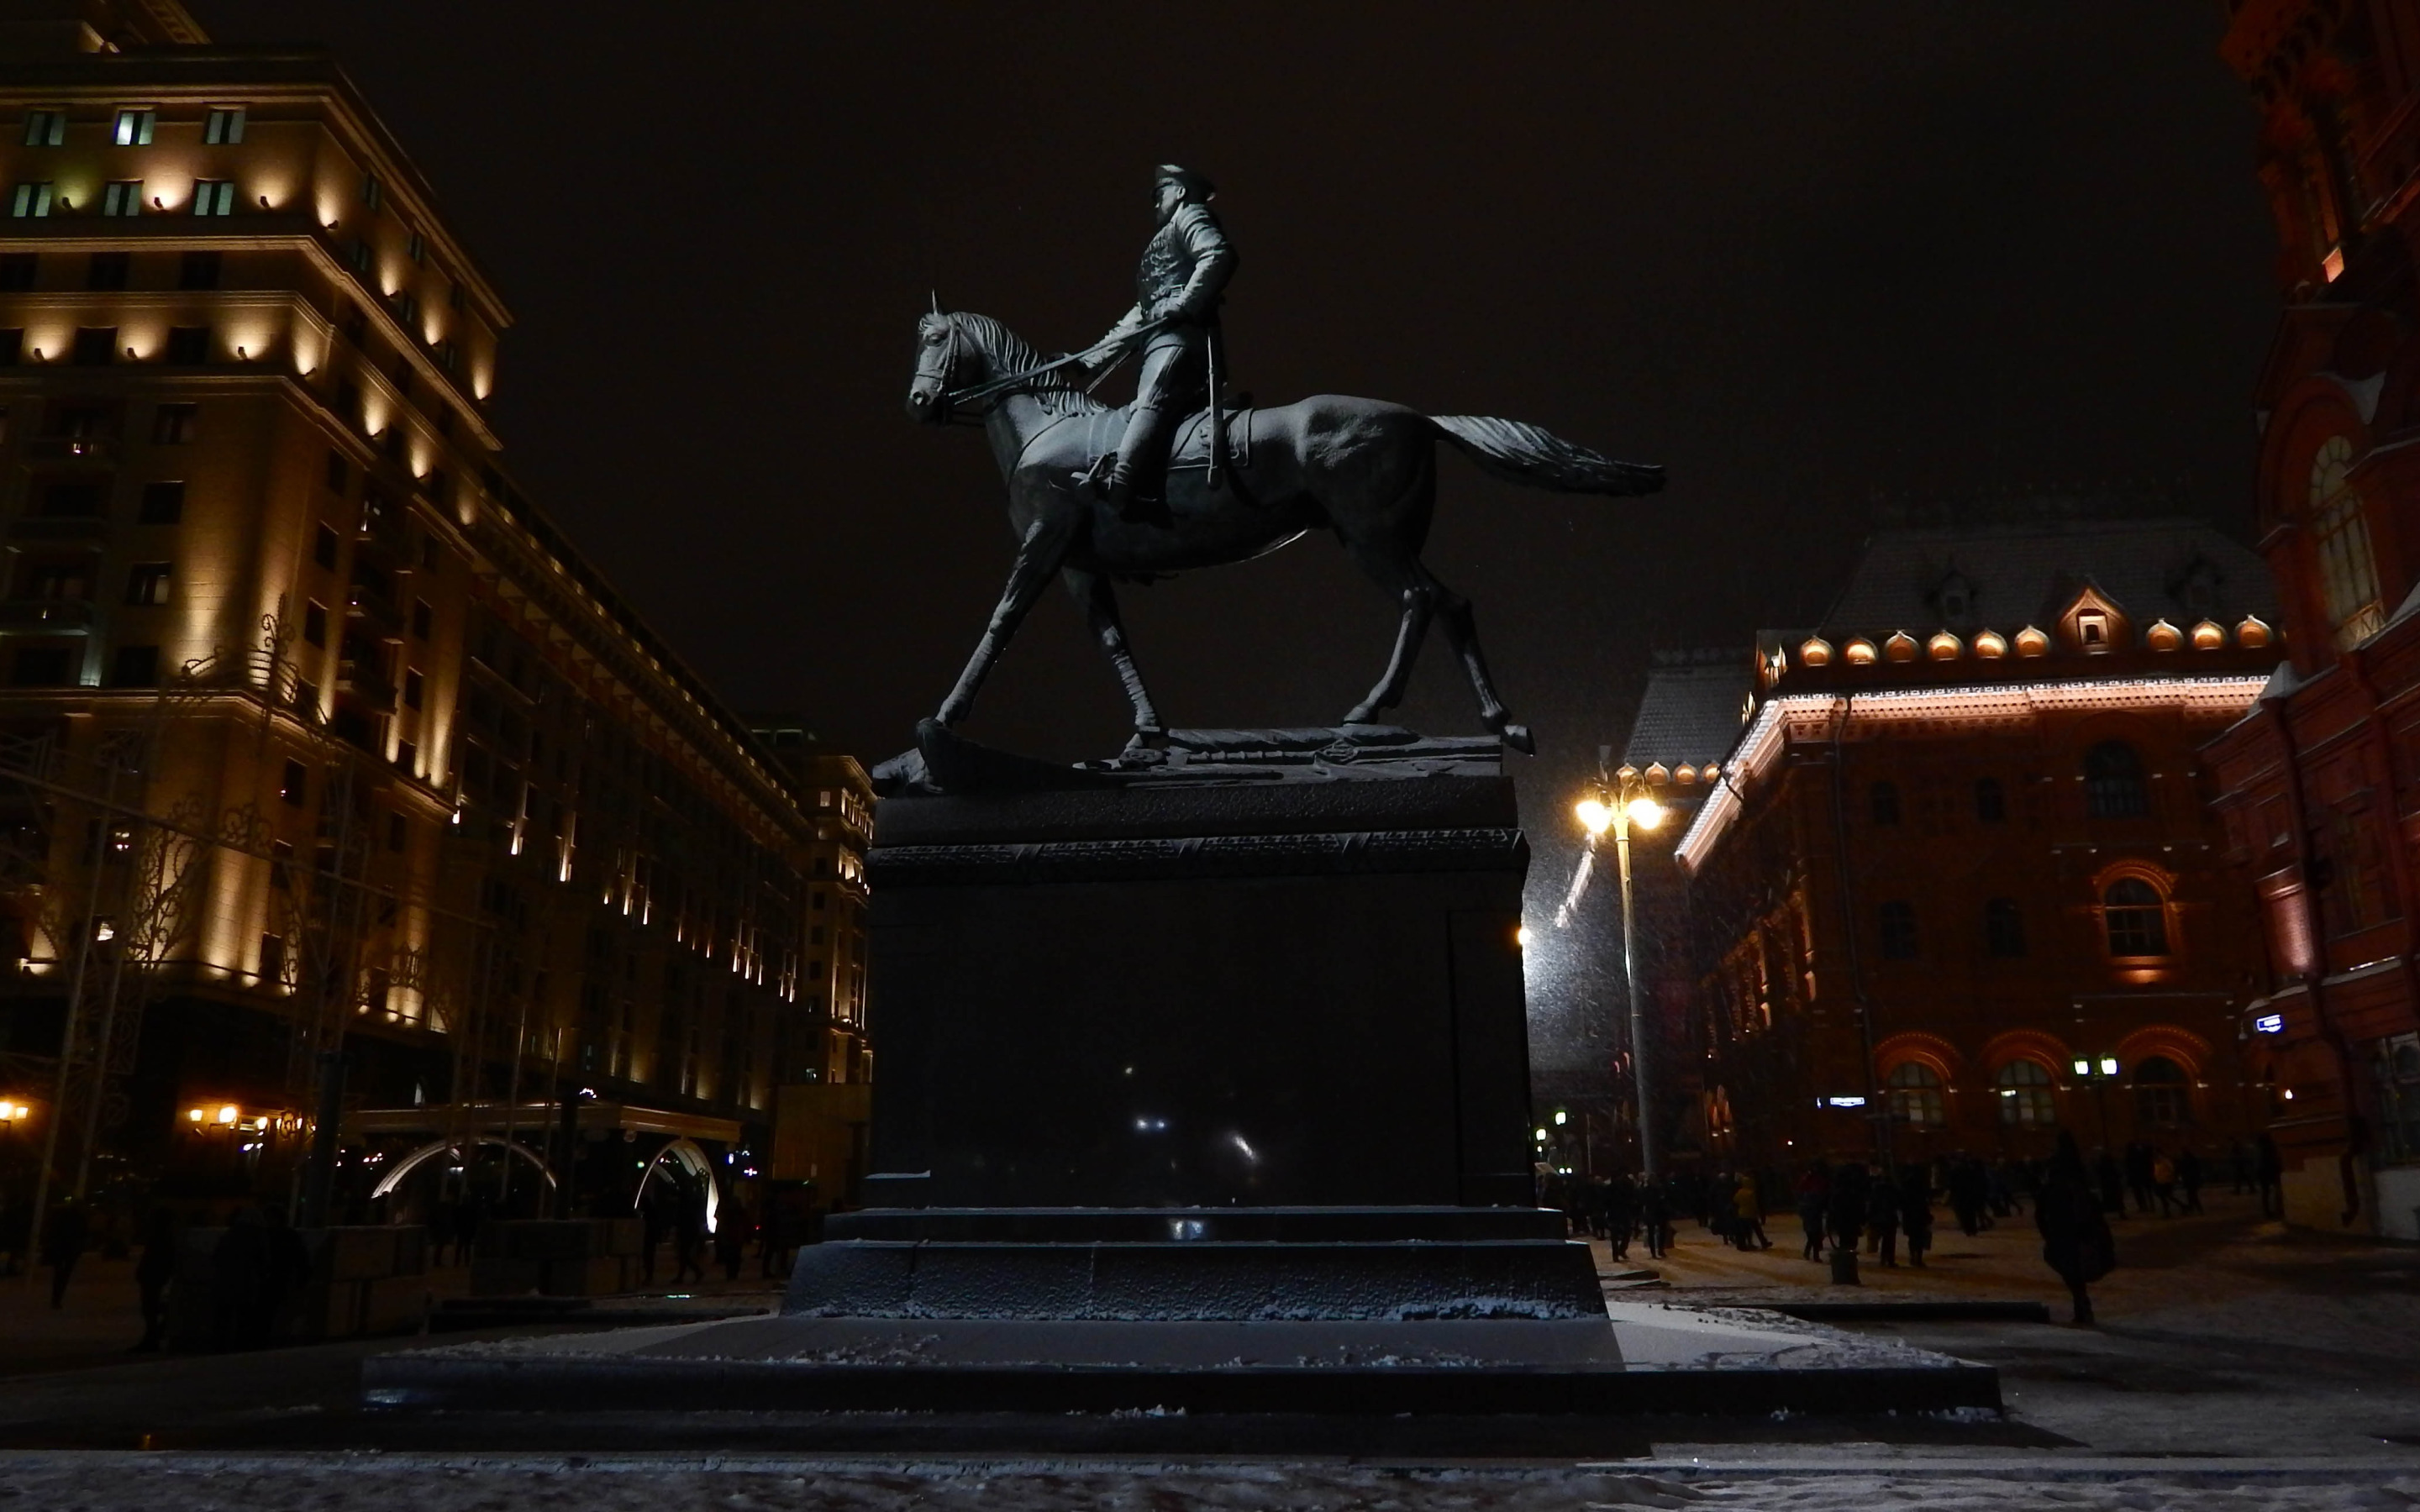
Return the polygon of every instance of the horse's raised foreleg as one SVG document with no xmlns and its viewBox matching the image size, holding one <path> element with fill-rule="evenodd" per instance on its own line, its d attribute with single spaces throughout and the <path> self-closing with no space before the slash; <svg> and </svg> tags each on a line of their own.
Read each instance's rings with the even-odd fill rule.
<svg viewBox="0 0 2420 1512">
<path fill-rule="evenodd" d="M 1130 652 L 1111 582 L 1105 575 L 1070 567 L 1063 570 L 1062 579 L 1086 616 L 1087 624 L 1111 661 L 1131 704 L 1138 736 L 1149 742 L 1164 734 L 1164 729 L 1140 677 Z"/>
<path fill-rule="evenodd" d="M 966 717 L 985 676 L 1063 559 L 1066 548 L 1065 533 L 1038 519 L 1022 540 L 1004 592 L 977 647 L 936 718 L 944 727 L 954 726 Z"/>
</svg>

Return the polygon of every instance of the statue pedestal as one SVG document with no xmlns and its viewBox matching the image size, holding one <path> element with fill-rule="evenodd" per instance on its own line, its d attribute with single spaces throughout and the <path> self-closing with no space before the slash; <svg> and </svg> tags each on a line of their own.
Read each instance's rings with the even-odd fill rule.
<svg viewBox="0 0 2420 1512">
<path fill-rule="evenodd" d="M 1535 1210 L 1529 1167 L 1525 999 L 1516 933 L 1527 857 L 1510 781 L 1466 761 L 1393 777 L 1360 760 L 1257 767 L 1224 761 L 1085 790 L 900 795 L 881 806 L 872 855 L 870 1025 L 879 1046 L 867 1211 L 836 1215 L 799 1259 L 784 1311 L 827 1318 L 1226 1320 L 1581 1319 L 1603 1331 L 1602 1296 L 1587 1247 L 1566 1242 L 1559 1215 Z"/>
<path fill-rule="evenodd" d="M 1103 791 L 892 797 L 881 806 L 872 856 L 870 1026 L 878 1050 L 868 1205 L 947 1208 L 1321 1206 L 1527 1207 L 1531 1205 L 1525 999 L 1516 933 L 1527 857 L 1509 781 L 1498 776 L 1224 783 L 1156 782 Z"/>
</svg>

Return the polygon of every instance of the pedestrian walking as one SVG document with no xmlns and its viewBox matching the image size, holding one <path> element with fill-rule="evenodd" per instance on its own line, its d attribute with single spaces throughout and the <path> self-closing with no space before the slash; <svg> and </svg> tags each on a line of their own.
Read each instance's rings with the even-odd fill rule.
<svg viewBox="0 0 2420 1512">
<path fill-rule="evenodd" d="M 1670 1221 L 1671 1198 L 1665 1183 L 1650 1179 L 1643 1183 L 1639 1199 L 1643 1235 L 1652 1259 L 1665 1258 L 1671 1238 Z"/>
<path fill-rule="evenodd" d="M 676 1270 L 675 1285 L 691 1277 L 702 1283 L 706 1278 L 703 1261 L 703 1250 L 706 1226 L 706 1196 L 703 1191 L 692 1193 L 685 1191 L 679 1194 L 675 1232 Z"/>
<path fill-rule="evenodd" d="M 2177 1167 L 2173 1160 L 2164 1152 L 2155 1149 L 2150 1152 L 2151 1189 L 2159 1204 L 2163 1218 L 2174 1216 L 2176 1202 Z"/>
<path fill-rule="evenodd" d="M 2200 1195 L 2205 1179 L 2204 1162 L 2196 1150 L 2188 1145 L 2180 1151 L 2176 1161 L 2177 1177 L 2181 1193 L 2182 1211 L 2189 1214 L 2199 1214 L 2205 1211 Z"/>
<path fill-rule="evenodd" d="M 2226 1156 L 2230 1180 L 2230 1195 L 2243 1195 L 2254 1190 L 2253 1160 L 2251 1150 L 2241 1138 L 2230 1140 Z"/>
<path fill-rule="evenodd" d="M 1761 1195 L 1753 1173 L 1744 1173 L 1739 1176 L 1733 1196 L 1737 1247 L 1743 1250 L 1756 1249 L 1768 1250 L 1774 1246 L 1763 1230 Z"/>
<path fill-rule="evenodd" d="M 2104 1148 L 2098 1151 L 2094 1173 L 2104 1211 L 2122 1217 L 2124 1211 L 2123 1178 L 2121 1167 L 2112 1154 Z"/>
<path fill-rule="evenodd" d="M 432 1203 L 428 1212 L 427 1225 L 429 1263 L 432 1269 L 443 1269 L 447 1264 L 456 1245 L 458 1207 L 454 1200 L 441 1196 Z"/>
<path fill-rule="evenodd" d="M 214 1339 L 221 1350 L 247 1348 L 268 1262 L 268 1247 L 259 1215 L 247 1206 L 233 1212 L 210 1255 L 209 1272 Z"/>
<path fill-rule="evenodd" d="M 175 1278 L 179 1238 L 173 1214 L 164 1207 L 154 1207 L 148 1214 L 141 1257 L 135 1265 L 134 1275 L 138 1288 L 144 1332 L 132 1352 L 156 1352 L 163 1347 L 167 1319 L 167 1293 Z"/>
<path fill-rule="evenodd" d="M 1952 1161 L 1948 1182 L 1949 1200 L 1962 1232 L 1969 1238 L 1978 1234 L 1984 1224 L 1983 1210 L 1987 1196 L 1987 1186 L 1980 1162 L 1971 1157 L 1963 1157 Z"/>
<path fill-rule="evenodd" d="M 1611 1257 L 1618 1261 L 1625 1261 L 1637 1222 L 1637 1192 L 1627 1174 L 1618 1174 L 1608 1183 L 1606 1194 L 1607 1231 L 1606 1235 Z"/>
<path fill-rule="evenodd" d="M 752 1214 L 743 1204 L 734 1201 L 721 1206 L 713 1242 L 716 1258 L 722 1265 L 727 1282 L 736 1282 L 744 1256 L 744 1248 L 753 1227 Z"/>
<path fill-rule="evenodd" d="M 1848 1161 L 1834 1172 L 1827 1215 L 1827 1221 L 1835 1247 L 1855 1253 L 1868 1208 L 1867 1173 L 1863 1164 Z"/>
<path fill-rule="evenodd" d="M 1883 1267 L 1897 1268 L 1897 1247 L 1901 1219 L 1899 1194 L 1886 1170 L 1880 1170 L 1870 1181 L 1866 1221 L 1879 1262 Z"/>
<path fill-rule="evenodd" d="M 1813 1163 L 1798 1180 L 1794 1190 L 1797 1210 L 1804 1232 L 1803 1257 L 1810 1261 L 1821 1261 L 1831 1180 L 1830 1174 L 1824 1163 L 1819 1160 Z"/>
<path fill-rule="evenodd" d="M 2263 1130 L 2257 1137 L 2254 1157 L 2257 1191 L 2262 1216 L 2283 1218 L 2282 1186 L 2282 1156 L 2271 1135 Z"/>
<path fill-rule="evenodd" d="M 2140 1140 L 2130 1142 L 2126 1148 L 2123 1167 L 2126 1187 L 2133 1197 L 2136 1216 L 2146 1216 L 2152 1203 L 2153 1182 L 2153 1151 L 2148 1144 Z"/>
<path fill-rule="evenodd" d="M 1898 1215 L 1905 1239 L 1910 1266 L 1924 1268 L 1924 1256 L 1931 1246 L 1933 1234 L 1933 1215 L 1931 1203 L 1931 1186 L 1928 1170 L 1920 1164 L 1907 1166 L 1900 1174 L 1898 1196 Z"/>
<path fill-rule="evenodd" d="M 2078 1326 L 2091 1326 L 2095 1321 L 2086 1286 L 2106 1275 L 2115 1265 L 2114 1243 L 2102 1208 L 2086 1177 L 2083 1161 L 2071 1134 L 2063 1130 L 2036 1208 L 2037 1227 L 2043 1240 L 2043 1258 L 2070 1289 L 2073 1308 L 2071 1320 Z"/>
<path fill-rule="evenodd" d="M 63 1198 L 52 1214 L 43 1238 L 42 1262 L 54 1267 L 50 1304 L 53 1309 L 61 1308 L 70 1279 L 86 1246 L 89 1232 L 87 1206 L 71 1196 Z"/>
</svg>

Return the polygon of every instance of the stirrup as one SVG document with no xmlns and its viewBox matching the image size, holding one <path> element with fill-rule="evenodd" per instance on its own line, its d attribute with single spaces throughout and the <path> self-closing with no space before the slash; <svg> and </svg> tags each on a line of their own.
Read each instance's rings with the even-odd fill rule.
<svg viewBox="0 0 2420 1512">
<path fill-rule="evenodd" d="M 1107 498 L 1115 469 L 1117 452 L 1106 452 L 1094 457 L 1085 468 L 1075 471 L 1070 477 L 1070 486 L 1081 489 L 1087 489 L 1097 498 Z"/>
</svg>

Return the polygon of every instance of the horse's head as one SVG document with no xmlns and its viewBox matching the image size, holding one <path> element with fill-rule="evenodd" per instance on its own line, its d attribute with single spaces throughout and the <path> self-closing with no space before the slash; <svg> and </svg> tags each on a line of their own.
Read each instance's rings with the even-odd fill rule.
<svg viewBox="0 0 2420 1512">
<path fill-rule="evenodd" d="M 946 424 L 951 417 L 950 394 L 982 377 L 970 369 L 981 363 L 980 352 L 965 337 L 956 316 L 940 309 L 936 296 L 930 312 L 919 319 L 915 364 L 908 403 L 910 417 L 928 424 Z"/>
</svg>

